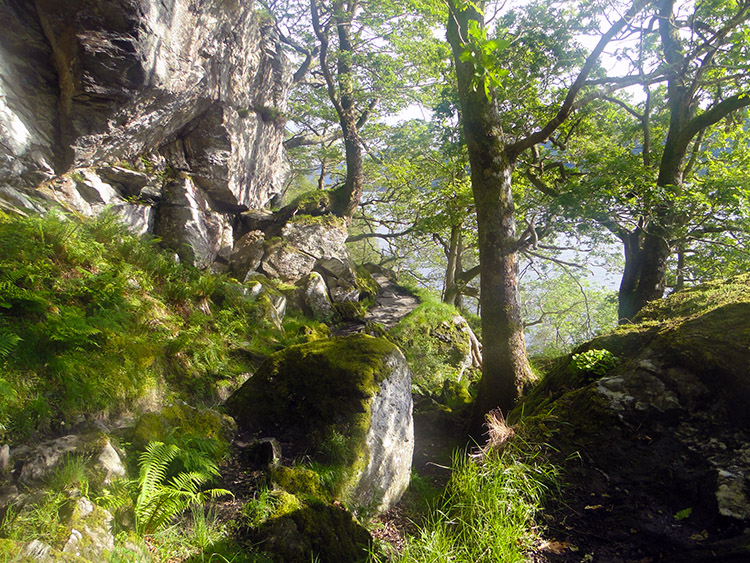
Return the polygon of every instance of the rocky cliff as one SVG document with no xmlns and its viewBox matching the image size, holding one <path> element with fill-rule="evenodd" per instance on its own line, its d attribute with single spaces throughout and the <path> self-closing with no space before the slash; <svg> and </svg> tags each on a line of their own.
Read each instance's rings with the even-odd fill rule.
<svg viewBox="0 0 750 563">
<path fill-rule="evenodd" d="M 4 31 L 0 37 L 0 206 L 20 210 L 38 210 L 55 201 L 83 214 L 94 214 L 109 205 L 139 232 L 157 232 L 177 249 L 187 244 L 187 256 L 202 267 L 232 250 L 235 213 L 245 209 L 262 207 L 282 189 L 287 169 L 283 149 L 283 117 L 291 77 L 271 22 L 253 9 L 253 3 L 240 0 L 5 0 L 0 5 Z"/>
</svg>

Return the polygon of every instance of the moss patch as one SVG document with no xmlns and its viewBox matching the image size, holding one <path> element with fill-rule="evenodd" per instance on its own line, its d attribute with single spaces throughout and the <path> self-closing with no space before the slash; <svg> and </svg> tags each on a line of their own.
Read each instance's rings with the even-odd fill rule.
<svg viewBox="0 0 750 563">
<path fill-rule="evenodd" d="M 206 409 L 199 409 L 178 403 L 167 406 L 158 413 L 154 412 L 144 414 L 133 429 L 131 439 L 133 446 L 138 450 L 142 450 L 150 441 L 167 441 L 171 435 L 177 433 L 184 439 L 195 437 L 215 442 L 216 446 L 214 456 L 218 459 L 224 456 L 229 450 L 229 444 L 237 427 L 232 418 L 212 410 Z"/>
<path fill-rule="evenodd" d="M 329 499 L 329 495 L 323 490 L 319 474 L 311 469 L 299 466 L 295 467 L 279 466 L 271 467 L 270 474 L 273 483 L 287 492 L 300 497 L 307 498 Z"/>
<path fill-rule="evenodd" d="M 430 295 L 420 294 L 421 304 L 390 331 L 391 338 L 404 351 L 412 373 L 412 380 L 416 391 L 436 396 L 440 393 L 445 380 L 456 380 L 462 369 L 464 360 L 470 352 L 470 342 L 467 334 L 461 331 L 453 320 L 460 314 L 454 307 L 438 301 Z M 465 374 L 470 381 L 480 374 L 470 367 Z"/>
<path fill-rule="evenodd" d="M 384 361 L 395 351 L 395 346 L 386 340 L 361 334 L 351 336 L 319 340 L 287 348 L 269 357 L 245 384 L 227 400 L 226 406 L 239 425 L 294 443 L 301 450 L 293 453 L 310 455 L 313 460 L 323 463 L 332 463 L 345 469 L 338 474 L 345 481 L 358 473 L 367 463 L 368 452 L 363 450 L 364 439 L 369 428 L 369 413 L 374 394 L 380 390 L 379 384 L 389 373 Z M 334 483 L 329 488 L 345 495 L 349 487 L 347 483 Z"/>
<path fill-rule="evenodd" d="M 292 563 L 308 563 L 313 560 L 322 563 L 332 563 L 366 561 L 367 549 L 371 541 L 370 533 L 357 523 L 349 512 L 339 507 L 317 501 L 307 503 L 301 503 L 297 509 L 282 515 L 274 514 L 257 532 L 257 539 L 264 550 L 275 562 Z"/>
<path fill-rule="evenodd" d="M 288 207 L 296 209 L 300 214 L 307 215 L 318 215 L 329 209 L 331 202 L 331 192 L 323 190 L 313 190 L 302 194 L 296 198 Z"/>
</svg>

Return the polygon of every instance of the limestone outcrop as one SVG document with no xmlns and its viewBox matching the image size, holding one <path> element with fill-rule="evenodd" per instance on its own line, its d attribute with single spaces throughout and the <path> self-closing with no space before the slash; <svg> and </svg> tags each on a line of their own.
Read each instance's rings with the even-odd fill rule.
<svg viewBox="0 0 750 563">
<path fill-rule="evenodd" d="M 365 517 L 380 513 L 396 503 L 408 485 L 414 444 L 410 372 L 402 353 L 389 341 L 361 334 L 321 340 L 288 348 L 271 356 L 245 384 L 227 400 L 226 407 L 240 427 L 264 436 L 273 436 L 284 444 L 292 444 L 292 450 L 322 462 L 340 466 L 343 477 L 336 487 L 335 496 L 344 501 L 360 516 Z"/>
</svg>

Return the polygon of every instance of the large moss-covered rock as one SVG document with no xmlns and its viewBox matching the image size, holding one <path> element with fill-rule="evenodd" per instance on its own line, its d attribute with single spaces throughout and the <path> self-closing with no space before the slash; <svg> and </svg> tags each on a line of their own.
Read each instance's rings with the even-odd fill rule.
<svg viewBox="0 0 750 563">
<path fill-rule="evenodd" d="M 344 477 L 335 492 L 338 497 L 348 501 L 359 514 L 375 513 L 386 509 L 398 500 L 408 484 L 413 450 L 413 431 L 410 374 L 402 352 L 386 340 L 359 334 L 351 336 L 321 340 L 290 347 L 269 357 L 253 376 L 227 400 L 226 407 L 240 426 L 293 443 L 298 452 L 305 451 L 320 462 L 340 465 Z"/>
<path fill-rule="evenodd" d="M 634 323 L 586 344 L 552 367 L 544 380 L 513 413 L 512 420 L 523 414 L 526 426 L 558 450 L 561 460 L 577 453 L 575 462 L 569 464 L 566 480 L 573 484 L 565 493 L 567 525 L 589 532 L 586 540 L 573 537 L 570 541 L 587 542 L 595 560 L 640 560 L 646 557 L 662 560 L 745 560 L 750 554 L 750 543 L 743 531 L 750 523 L 750 380 L 747 364 L 750 345 L 750 276 L 743 276 L 700 286 L 651 304 Z"/>
<path fill-rule="evenodd" d="M 341 507 L 317 501 L 302 503 L 294 497 L 294 501 L 286 503 L 283 509 L 279 510 L 258 530 L 257 537 L 260 548 L 272 557 L 273 561 L 283 563 L 307 563 L 312 560 L 327 563 L 367 561 L 367 550 L 371 541 L 371 537 L 367 530 L 355 521 L 350 513 Z"/>
</svg>

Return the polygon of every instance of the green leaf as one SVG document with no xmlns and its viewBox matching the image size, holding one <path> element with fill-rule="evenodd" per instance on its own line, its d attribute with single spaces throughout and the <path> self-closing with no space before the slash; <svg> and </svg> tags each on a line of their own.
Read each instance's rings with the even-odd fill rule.
<svg viewBox="0 0 750 563">
<path fill-rule="evenodd" d="M 693 509 L 692 507 L 689 507 L 677 512 L 673 517 L 677 520 L 684 520 L 690 517 L 692 513 Z"/>
</svg>

